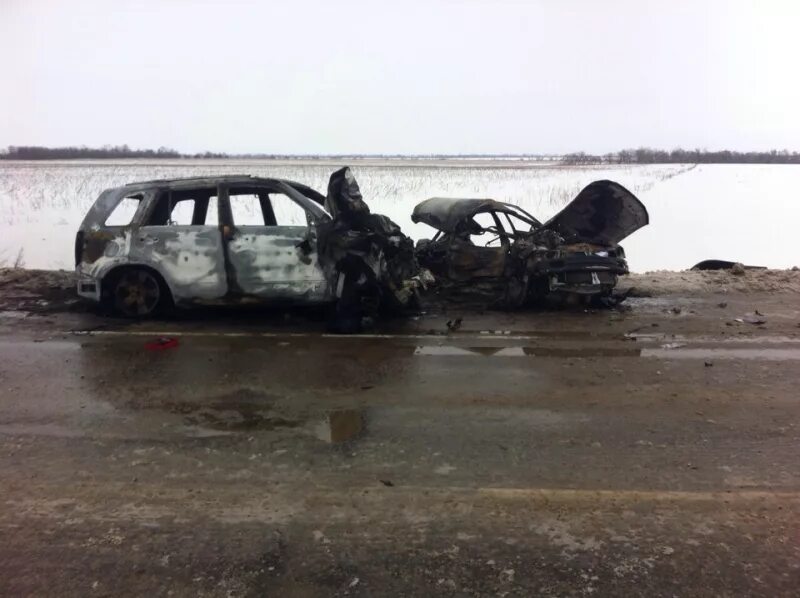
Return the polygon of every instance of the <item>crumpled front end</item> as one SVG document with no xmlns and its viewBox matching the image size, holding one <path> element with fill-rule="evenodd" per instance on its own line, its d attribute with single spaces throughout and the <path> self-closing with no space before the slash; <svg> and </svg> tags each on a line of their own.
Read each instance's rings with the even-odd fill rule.
<svg viewBox="0 0 800 598">
<path fill-rule="evenodd" d="M 488 199 L 465 199 L 433 198 L 420 203 L 414 209 L 412 220 L 430 225 L 439 230 L 433 239 L 419 241 L 416 254 L 422 266 L 429 268 L 451 288 L 461 290 L 466 294 L 483 293 L 490 304 L 498 307 L 513 308 L 542 301 L 583 302 L 588 298 L 610 296 L 619 276 L 629 273 L 624 251 L 617 242 L 649 222 L 647 211 L 638 199 L 623 187 L 611 181 L 595 181 L 582 190 L 560 213 L 544 224 L 517 206 Z M 479 215 L 492 222 L 494 224 L 479 224 Z M 477 243 L 486 236 L 490 242 L 484 247 Z"/>
<path fill-rule="evenodd" d="M 617 283 L 618 276 L 628 274 L 628 268 L 623 248 L 619 246 L 611 247 L 582 243 L 560 245 L 554 249 L 533 251 L 527 260 L 526 269 L 530 278 L 534 283 L 530 287 L 527 299 L 531 302 L 545 298 L 570 301 L 569 295 L 586 296 L 604 296 L 610 294 Z"/>
<path fill-rule="evenodd" d="M 357 182 L 350 169 L 346 167 L 331 174 L 325 206 L 333 219 L 317 226 L 321 261 L 334 282 L 341 309 L 351 309 L 371 315 L 380 310 L 398 311 L 413 305 L 419 291 L 432 282 L 431 274 L 419 266 L 414 251 L 413 241 L 402 232 L 399 226 L 386 216 L 372 213 L 364 201 Z"/>
</svg>

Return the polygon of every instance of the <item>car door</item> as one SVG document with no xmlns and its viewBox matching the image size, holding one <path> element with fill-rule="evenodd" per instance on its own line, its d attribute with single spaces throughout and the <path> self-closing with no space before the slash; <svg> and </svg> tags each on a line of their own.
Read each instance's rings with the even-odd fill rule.
<svg viewBox="0 0 800 598">
<path fill-rule="evenodd" d="M 145 207 L 141 222 L 131 237 L 130 261 L 151 266 L 163 276 L 176 300 L 214 302 L 223 298 L 228 291 L 224 258 L 222 232 L 218 224 L 218 194 L 216 186 L 157 189 L 152 195 L 149 204 Z"/>
<path fill-rule="evenodd" d="M 509 249 L 507 237 L 500 222 L 494 212 L 482 212 L 474 215 L 462 230 L 456 232 L 452 237 L 449 248 L 450 277 L 456 280 L 468 280 L 476 277 L 483 278 L 498 278 L 504 274 Z"/>
<path fill-rule="evenodd" d="M 226 236 L 229 281 L 236 286 L 236 292 L 270 301 L 301 303 L 319 303 L 330 298 L 328 282 L 319 262 L 315 223 L 325 215 L 324 210 L 285 184 L 276 181 L 273 185 L 228 185 L 223 196 L 226 207 L 223 218 L 227 219 Z"/>
</svg>

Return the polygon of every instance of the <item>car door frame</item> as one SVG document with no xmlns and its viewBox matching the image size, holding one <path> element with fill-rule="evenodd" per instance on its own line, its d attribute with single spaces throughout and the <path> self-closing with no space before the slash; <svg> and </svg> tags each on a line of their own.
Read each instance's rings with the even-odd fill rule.
<svg viewBox="0 0 800 598">
<path fill-rule="evenodd" d="M 223 301 L 229 291 L 224 256 L 225 245 L 221 225 L 197 224 L 198 198 L 192 198 L 195 202 L 191 225 L 147 224 L 164 193 L 200 191 L 214 191 L 219 199 L 219 185 L 215 184 L 156 187 L 149 191 L 148 203 L 137 211 L 135 228 L 131 230 L 130 250 L 128 254 L 128 262 L 132 265 L 145 265 L 154 268 L 163 278 L 176 302 L 196 302 L 215 303 Z"/>
<path fill-rule="evenodd" d="M 476 211 L 463 221 L 463 228 L 453 233 L 450 239 L 448 249 L 449 277 L 458 280 L 467 280 L 474 277 L 483 278 L 500 278 L 505 272 L 509 258 L 510 246 L 508 235 L 495 211 L 491 209 Z M 477 246 L 468 241 L 470 234 L 469 223 L 478 213 L 486 213 L 490 214 L 498 230 L 500 241 L 500 247 Z"/>
<path fill-rule="evenodd" d="M 261 301 L 281 303 L 320 303 L 332 300 L 331 286 L 319 261 L 316 225 L 331 218 L 320 205 L 280 180 L 255 180 L 251 182 L 222 182 L 219 187 L 219 217 L 222 233 L 228 286 L 231 292 L 242 298 L 253 298 Z M 238 188 L 254 190 L 259 198 L 264 225 L 237 225 L 233 216 L 230 192 Z M 271 193 L 283 194 L 304 210 L 307 222 L 305 226 L 288 226 L 267 224 L 268 209 L 274 214 L 270 198 Z"/>
</svg>

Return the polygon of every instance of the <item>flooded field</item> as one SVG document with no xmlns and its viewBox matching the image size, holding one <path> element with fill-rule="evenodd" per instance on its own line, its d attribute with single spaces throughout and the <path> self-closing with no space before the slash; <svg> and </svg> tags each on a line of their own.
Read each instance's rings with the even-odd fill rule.
<svg viewBox="0 0 800 598">
<path fill-rule="evenodd" d="M 800 186 L 800 167 L 788 165 L 696 165 L 603 166 L 571 167 L 503 160 L 465 161 L 353 161 L 352 165 L 365 197 L 374 211 L 388 215 L 415 239 L 425 238 L 433 232 L 425 225 L 410 222 L 413 205 L 431 196 L 488 197 L 518 204 L 544 221 L 557 212 L 585 185 L 596 179 L 613 179 L 630 189 L 647 205 L 652 222 L 624 242 L 632 271 L 685 269 L 706 258 L 728 259 L 780 269 L 800 264 L 793 231 L 800 217 L 800 203 L 792 199 L 793 190 Z M 263 160 L 163 161 L 131 161 L 29 162 L 0 162 L 0 265 L 20 265 L 30 268 L 72 268 L 74 235 L 86 211 L 103 189 L 140 180 L 222 174 L 248 174 L 297 180 L 325 192 L 329 175 L 339 164 L 327 162 L 283 162 Z"/>
</svg>

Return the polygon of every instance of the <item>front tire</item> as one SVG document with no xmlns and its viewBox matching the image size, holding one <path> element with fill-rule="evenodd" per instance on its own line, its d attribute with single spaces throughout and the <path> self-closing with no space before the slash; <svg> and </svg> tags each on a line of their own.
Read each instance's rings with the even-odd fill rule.
<svg viewBox="0 0 800 598">
<path fill-rule="evenodd" d="M 372 280 L 367 270 L 358 267 L 342 268 L 340 275 L 343 277 L 341 295 L 335 305 L 329 327 L 332 332 L 340 334 L 355 334 L 361 332 L 365 318 L 375 318 L 380 306 L 380 295 L 379 290 Z"/>
</svg>

